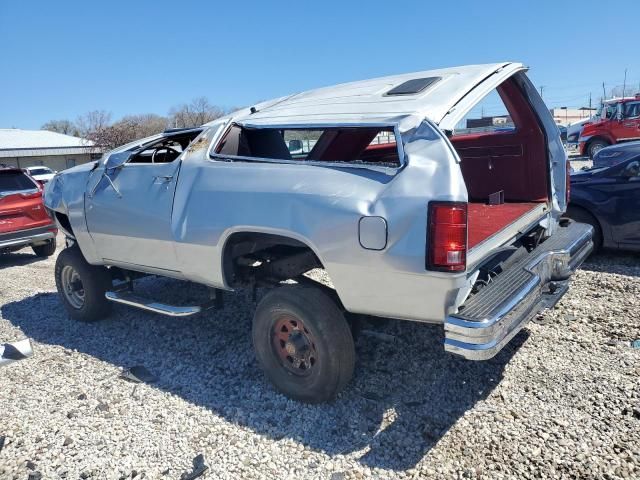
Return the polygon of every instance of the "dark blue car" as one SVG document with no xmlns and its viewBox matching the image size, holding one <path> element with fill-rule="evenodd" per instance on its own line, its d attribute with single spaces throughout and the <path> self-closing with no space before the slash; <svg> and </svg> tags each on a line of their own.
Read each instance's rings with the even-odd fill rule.
<svg viewBox="0 0 640 480">
<path fill-rule="evenodd" d="M 640 155 L 640 141 L 629 142 L 621 143 L 604 148 L 603 148 L 596 153 L 593 158 L 593 167 L 610 167 L 628 160 L 639 155 Z"/>
<path fill-rule="evenodd" d="M 565 215 L 577 221 L 590 224 L 594 227 L 594 250 L 601 248 L 608 248 L 628 250 L 640 250 L 640 153 L 612 167 L 598 167 L 573 173 L 571 179 L 570 202 Z"/>
</svg>

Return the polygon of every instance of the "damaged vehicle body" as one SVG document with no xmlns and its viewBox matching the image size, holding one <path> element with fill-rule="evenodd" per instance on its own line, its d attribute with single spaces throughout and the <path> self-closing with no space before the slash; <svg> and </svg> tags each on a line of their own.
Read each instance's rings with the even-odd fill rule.
<svg viewBox="0 0 640 480">
<path fill-rule="evenodd" d="M 380 78 L 319 89 L 255 105 L 195 129 L 171 131 L 118 148 L 98 162 L 59 173 L 47 186 L 46 203 L 69 240 L 56 265 L 56 282 L 64 304 L 72 317 L 89 321 L 106 316 L 113 301 L 177 317 L 221 306 L 221 293 L 248 286 L 271 287 L 258 303 L 253 325 L 253 342 L 259 364 L 276 387 L 291 398 L 312 402 L 330 400 L 348 383 L 354 368 L 354 348 L 350 323 L 358 314 L 444 325 L 446 351 L 477 361 L 493 357 L 540 309 L 554 305 L 567 290 L 569 277 L 592 249 L 591 226 L 560 219 L 568 200 L 568 163 L 557 128 L 521 63 L 505 63 L 459 67 Z M 133 294 L 134 279 L 147 273 L 200 283 L 211 288 L 211 298 L 201 305 L 177 306 Z M 490 93 L 501 99 L 508 111 L 508 126 L 490 131 L 460 126 L 465 116 Z M 333 289 L 311 280 L 305 273 L 318 268 L 328 273 Z"/>
</svg>

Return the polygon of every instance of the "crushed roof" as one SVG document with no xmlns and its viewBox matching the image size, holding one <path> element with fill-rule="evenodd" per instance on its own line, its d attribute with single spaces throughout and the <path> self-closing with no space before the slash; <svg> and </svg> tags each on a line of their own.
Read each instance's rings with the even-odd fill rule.
<svg viewBox="0 0 640 480">
<path fill-rule="evenodd" d="M 336 85 L 303 92 L 258 105 L 253 111 L 243 110 L 231 115 L 233 119 L 243 123 L 261 125 L 283 123 L 281 124 L 346 120 L 350 121 L 394 121 L 407 115 L 416 115 L 429 118 L 437 123 L 445 116 L 450 109 L 477 85 L 490 76 L 508 66 L 512 68 L 525 68 L 522 64 L 507 62 L 490 64 L 462 66 L 396 75 Z M 395 88 L 424 78 L 437 78 L 437 81 L 414 93 L 402 95 L 388 95 Z"/>
</svg>

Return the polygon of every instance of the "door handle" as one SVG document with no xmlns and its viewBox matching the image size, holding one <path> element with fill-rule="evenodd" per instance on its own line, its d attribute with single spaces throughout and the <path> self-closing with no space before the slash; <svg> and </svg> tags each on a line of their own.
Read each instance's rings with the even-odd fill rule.
<svg viewBox="0 0 640 480">
<path fill-rule="evenodd" d="M 173 175 L 158 175 L 154 177 L 155 179 L 160 181 L 163 183 L 168 183 L 173 179 Z"/>
</svg>

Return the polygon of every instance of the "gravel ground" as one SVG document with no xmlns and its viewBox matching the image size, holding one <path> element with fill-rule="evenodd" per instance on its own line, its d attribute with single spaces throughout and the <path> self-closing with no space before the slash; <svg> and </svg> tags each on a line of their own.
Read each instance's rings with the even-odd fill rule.
<svg viewBox="0 0 640 480">
<path fill-rule="evenodd" d="M 9 341 L 29 336 L 33 340 L 35 356 L 0 370 L 0 437 L 6 437 L 0 453 L 0 479 L 177 478 L 192 470 L 194 457 L 202 452 L 208 468 L 202 478 L 315 478 L 332 480 L 370 478 L 640 478 L 640 349 L 633 349 L 630 342 L 639 338 L 640 264 L 635 255 L 603 254 L 589 260 L 576 275 L 572 288 L 555 309 L 537 317 L 496 359 L 481 363 L 467 362 L 442 352 L 442 328 L 399 321 L 373 326 L 358 339 L 356 376 L 345 392 L 332 404 L 313 406 L 297 404 L 276 393 L 259 372 L 249 343 L 253 305 L 249 295 L 228 296 L 225 310 L 186 319 L 173 319 L 119 307 L 108 320 L 94 324 L 75 323 L 66 316 L 56 296 L 53 275 L 54 257 L 40 262 L 27 250 L 0 258 L 0 340 Z M 202 293 L 198 286 L 160 279 L 145 279 L 143 288 L 162 292 L 163 299 L 186 302 Z M 158 379 L 136 385 L 119 378 L 123 368 L 142 364 Z"/>
</svg>

